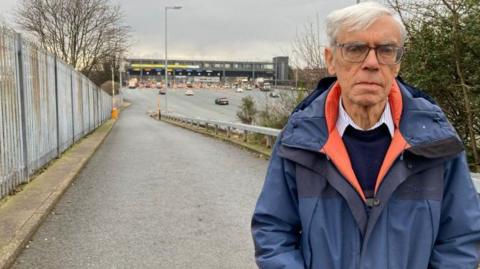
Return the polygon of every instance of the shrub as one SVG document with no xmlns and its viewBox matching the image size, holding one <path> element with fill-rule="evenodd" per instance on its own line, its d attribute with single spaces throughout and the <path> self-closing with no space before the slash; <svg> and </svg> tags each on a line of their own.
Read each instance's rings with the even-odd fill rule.
<svg viewBox="0 0 480 269">
<path fill-rule="evenodd" d="M 237 117 L 241 120 L 242 123 L 248 124 L 252 124 L 254 120 L 257 113 L 256 105 L 255 102 L 251 96 L 247 96 L 242 98 L 242 103 L 240 107 L 240 109 L 237 113 Z"/>
</svg>

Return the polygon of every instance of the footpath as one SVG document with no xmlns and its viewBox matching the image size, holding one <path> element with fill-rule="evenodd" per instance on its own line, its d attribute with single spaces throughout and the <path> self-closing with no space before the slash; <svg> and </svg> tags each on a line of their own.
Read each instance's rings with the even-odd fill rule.
<svg viewBox="0 0 480 269">
<path fill-rule="evenodd" d="M 8 196 L 0 202 L 0 269 L 5 269 L 9 268 L 26 245 L 31 237 L 46 218 L 56 203 L 74 180 L 77 175 L 87 163 L 108 135 L 116 120 L 109 120 L 97 129 L 61 155 L 61 157 L 51 162 L 46 170 L 37 176 L 29 183 L 23 186 L 23 189 L 14 195 Z"/>
</svg>

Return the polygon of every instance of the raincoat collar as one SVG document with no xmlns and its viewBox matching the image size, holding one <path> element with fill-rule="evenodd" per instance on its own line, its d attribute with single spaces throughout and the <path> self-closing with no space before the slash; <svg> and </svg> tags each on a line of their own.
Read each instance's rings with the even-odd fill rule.
<svg viewBox="0 0 480 269">
<path fill-rule="evenodd" d="M 441 110 L 431 98 L 419 90 L 403 82 L 402 78 L 397 78 L 398 91 L 392 91 L 389 100 L 395 125 L 401 135 L 405 139 L 409 153 L 429 158 L 437 158 L 455 154 L 463 150 L 461 141 Z M 336 99 L 327 100 L 329 94 L 339 95 L 339 89 L 336 89 L 336 78 L 328 77 L 319 82 L 316 89 L 297 106 L 291 116 L 280 137 L 282 145 L 314 152 L 321 152 L 335 127 L 335 121 L 328 119 L 336 119 L 338 112 L 338 102 L 334 105 Z M 392 102 L 392 94 L 401 102 Z"/>
</svg>

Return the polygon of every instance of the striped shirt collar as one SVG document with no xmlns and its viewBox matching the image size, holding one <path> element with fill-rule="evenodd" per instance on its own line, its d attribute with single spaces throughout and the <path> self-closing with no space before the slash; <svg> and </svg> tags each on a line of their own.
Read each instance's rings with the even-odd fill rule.
<svg viewBox="0 0 480 269">
<path fill-rule="evenodd" d="M 346 112 L 343 107 L 342 98 L 339 98 L 339 111 L 337 120 L 336 127 L 339 133 L 342 138 L 346 129 L 349 125 L 358 130 L 365 130 L 355 124 L 351 118 Z M 392 116 L 390 108 L 389 102 L 387 102 L 383 113 L 380 118 L 378 122 L 368 129 L 366 130 L 372 130 L 378 127 L 384 123 L 386 125 L 392 138 L 394 134 L 394 125 Z"/>
</svg>

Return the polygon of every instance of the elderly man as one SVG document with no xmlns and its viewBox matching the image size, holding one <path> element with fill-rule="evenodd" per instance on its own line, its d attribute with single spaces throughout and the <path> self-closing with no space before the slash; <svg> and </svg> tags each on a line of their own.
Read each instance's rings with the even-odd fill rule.
<svg viewBox="0 0 480 269">
<path fill-rule="evenodd" d="M 480 228 L 480 210 L 479 201 L 471 179 L 461 141 L 441 110 L 432 100 L 397 78 L 404 49 L 405 28 L 394 12 L 379 4 L 368 2 L 335 11 L 327 17 L 327 30 L 330 46 L 324 51 L 329 73 L 337 77 L 320 81 L 318 88 L 297 107 L 277 142 L 270 163 L 263 189 L 258 200 L 252 222 L 256 261 L 260 268 L 379 269 L 476 268 L 479 256 Z"/>
</svg>

